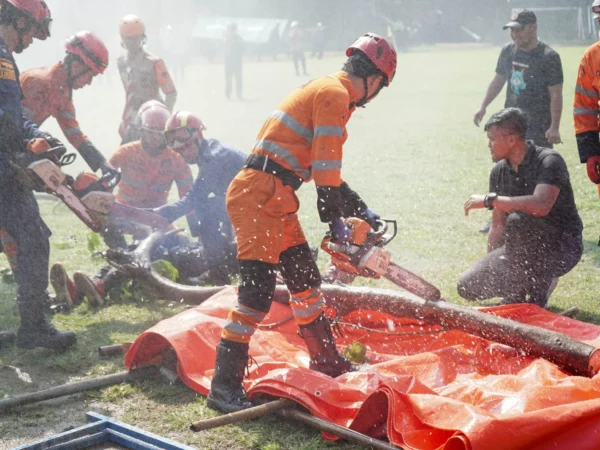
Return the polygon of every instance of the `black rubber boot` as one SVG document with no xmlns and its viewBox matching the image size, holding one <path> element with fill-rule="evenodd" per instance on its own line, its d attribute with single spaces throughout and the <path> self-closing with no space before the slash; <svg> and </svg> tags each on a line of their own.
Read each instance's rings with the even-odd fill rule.
<svg viewBox="0 0 600 450">
<path fill-rule="evenodd" d="M 333 378 L 354 370 L 351 362 L 341 355 L 337 350 L 330 323 L 322 312 L 316 320 L 307 325 L 299 325 L 300 334 L 306 342 L 311 360 L 308 368 L 325 374 Z"/>
<path fill-rule="evenodd" d="M 16 343 L 17 347 L 24 349 L 33 349 L 37 347 L 42 347 L 54 350 L 65 350 L 76 343 L 76 337 L 74 333 L 70 332 L 60 332 L 51 324 L 46 319 L 43 312 L 43 306 L 38 302 L 19 302 L 19 307 L 21 318 L 21 324 L 17 332 L 17 336 Z"/>
<path fill-rule="evenodd" d="M 7 345 L 13 345 L 16 339 L 16 335 L 13 332 L 7 331 L 0 331 L 0 348 L 1 348 Z"/>
<path fill-rule="evenodd" d="M 248 363 L 248 344 L 244 344 L 222 339 L 216 349 L 216 357 L 215 370 L 211 384 L 211 389 L 207 398 L 207 403 L 210 408 L 226 413 L 231 413 L 247 409 L 253 406 L 251 402 L 247 399 L 245 391 L 242 384 L 244 373 Z"/>
</svg>

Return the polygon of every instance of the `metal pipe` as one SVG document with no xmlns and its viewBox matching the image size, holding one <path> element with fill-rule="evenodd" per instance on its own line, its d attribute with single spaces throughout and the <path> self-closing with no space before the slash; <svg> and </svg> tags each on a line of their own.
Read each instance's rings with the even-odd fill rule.
<svg viewBox="0 0 600 450">
<path fill-rule="evenodd" d="M 384 450 L 395 450 L 402 449 L 402 447 L 398 447 L 386 442 L 370 437 L 358 432 L 315 417 L 311 415 L 292 408 L 282 410 L 278 413 L 285 418 L 292 419 L 317 429 L 334 435 L 349 441 L 353 441 L 370 448 Z"/>
<path fill-rule="evenodd" d="M 122 344 L 112 344 L 114 345 L 110 345 L 102 346 L 98 347 L 98 353 L 100 357 L 110 357 L 114 356 L 123 355 L 124 352 Z"/>
<path fill-rule="evenodd" d="M 219 427 L 231 424 L 254 419 L 269 414 L 291 407 L 295 404 L 292 400 L 282 398 L 277 400 L 240 411 L 223 415 L 217 417 L 200 420 L 191 424 L 190 429 L 195 432 L 197 432 Z"/>
<path fill-rule="evenodd" d="M 156 372 L 154 367 L 144 367 L 130 372 L 126 371 L 104 376 L 66 384 L 47 389 L 10 398 L 0 400 L 0 412 L 8 410 L 13 408 L 43 401 L 87 391 L 132 381 Z"/>
</svg>

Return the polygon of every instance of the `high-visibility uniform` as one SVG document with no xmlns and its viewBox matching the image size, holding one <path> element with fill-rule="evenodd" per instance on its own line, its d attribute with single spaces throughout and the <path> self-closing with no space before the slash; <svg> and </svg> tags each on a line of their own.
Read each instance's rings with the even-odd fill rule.
<svg viewBox="0 0 600 450">
<path fill-rule="evenodd" d="M 180 199 L 184 197 L 193 184 L 193 176 L 189 166 L 180 155 L 167 147 L 157 156 L 151 156 L 142 146 L 141 141 L 136 141 L 120 147 L 110 159 L 112 166 L 121 170 L 122 177 L 116 195 L 116 200 L 122 203 L 139 208 L 154 208 L 165 205 L 173 182 L 177 184 Z"/>
<path fill-rule="evenodd" d="M 128 55 L 118 57 L 117 63 L 120 75 L 126 94 L 126 101 L 119 132 L 124 141 L 128 142 L 128 133 L 132 132 L 131 126 L 134 122 L 141 105 L 150 100 L 157 100 L 165 104 L 170 111 L 172 111 L 176 100 L 177 92 L 174 84 L 163 60 L 142 49 L 131 60 Z"/>
<path fill-rule="evenodd" d="M 583 164 L 592 156 L 600 156 L 599 122 L 600 78 L 600 42 L 597 42 L 588 48 L 584 54 L 580 64 L 575 91 L 574 104 L 574 115 L 575 129 L 580 160 Z"/>
<path fill-rule="evenodd" d="M 98 170 L 99 166 L 105 159 L 99 151 L 93 146 L 88 138 L 82 131 L 76 118 L 76 114 L 72 99 L 72 92 L 67 80 L 67 72 L 62 61 L 52 66 L 28 70 L 21 75 L 21 85 L 23 92 L 23 106 L 24 112 L 28 118 L 39 126 L 50 116 L 55 118 L 64 134 L 73 147 L 77 149 L 93 171 Z"/>
<path fill-rule="evenodd" d="M 239 290 L 238 304 L 230 313 L 222 334 L 224 339 L 246 344 L 268 312 L 275 285 L 275 270 L 279 267 L 292 295 L 292 308 L 297 324 L 304 325 L 313 322 L 323 310 L 324 304 L 320 288 L 320 278 L 297 215 L 299 201 L 291 185 L 285 185 L 281 178 L 275 176 L 267 170 L 244 168 L 230 184 L 227 196 L 227 209 L 236 233 L 242 281 Z M 291 93 L 270 115 L 260 131 L 252 152 L 280 165 L 305 182 L 314 179 L 319 194 L 318 207 L 321 220 L 326 222 L 342 217 L 342 147 L 347 137 L 346 126 L 358 97 L 347 74 L 340 72 L 332 76 L 315 79 Z"/>
</svg>

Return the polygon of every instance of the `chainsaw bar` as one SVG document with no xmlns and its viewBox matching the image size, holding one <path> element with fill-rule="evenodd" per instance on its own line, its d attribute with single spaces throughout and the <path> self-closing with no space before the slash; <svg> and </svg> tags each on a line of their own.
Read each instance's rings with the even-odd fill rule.
<svg viewBox="0 0 600 450">
<path fill-rule="evenodd" d="M 390 261 L 388 265 L 386 274 L 382 276 L 409 292 L 429 301 L 437 301 L 441 300 L 441 293 L 437 288 L 422 278 Z"/>
<path fill-rule="evenodd" d="M 55 189 L 54 194 L 62 200 L 67 206 L 72 211 L 93 231 L 99 233 L 102 229 L 102 225 L 100 221 L 74 193 L 70 188 L 63 184 L 62 184 Z"/>
</svg>

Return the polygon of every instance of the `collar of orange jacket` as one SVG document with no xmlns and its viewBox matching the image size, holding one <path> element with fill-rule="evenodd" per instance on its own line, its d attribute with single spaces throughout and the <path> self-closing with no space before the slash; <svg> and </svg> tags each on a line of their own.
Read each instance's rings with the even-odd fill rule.
<svg viewBox="0 0 600 450">
<path fill-rule="evenodd" d="M 358 95 L 353 85 L 349 75 L 346 72 L 340 71 L 332 75 L 337 78 L 342 84 L 348 92 L 350 97 L 350 104 L 356 103 L 359 99 Z"/>
</svg>

